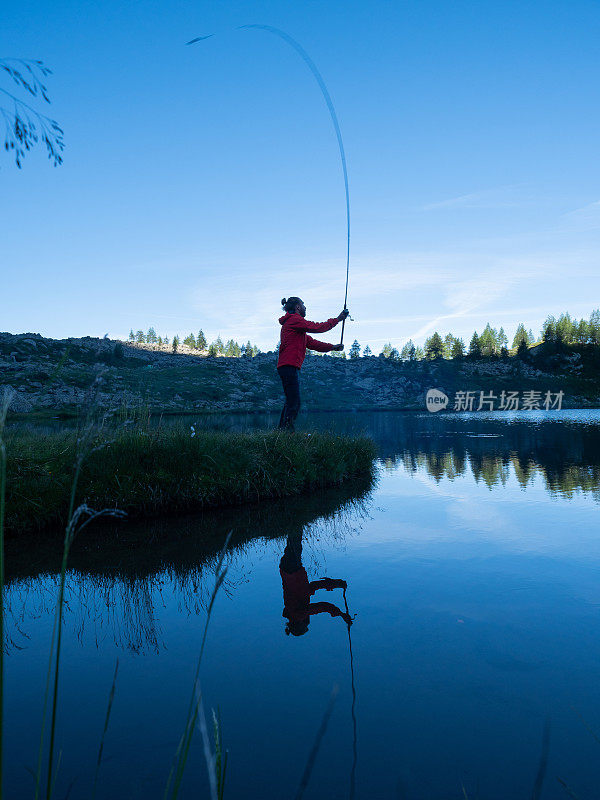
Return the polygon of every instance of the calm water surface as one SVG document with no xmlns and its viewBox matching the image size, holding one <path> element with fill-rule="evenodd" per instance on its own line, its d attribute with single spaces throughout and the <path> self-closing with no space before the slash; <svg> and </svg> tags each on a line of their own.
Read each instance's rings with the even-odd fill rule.
<svg viewBox="0 0 600 800">
<path fill-rule="evenodd" d="M 466 796 L 492 800 L 530 797 L 540 761 L 544 726 L 549 724 L 550 740 L 543 798 L 566 798 L 558 777 L 582 800 L 600 794 L 600 411 L 429 416 L 414 414 L 304 415 L 304 428 L 369 432 L 380 445 L 379 483 L 370 491 L 361 484 L 266 506 L 82 533 L 69 570 L 57 738 L 62 757 L 56 797 L 89 797 L 115 663 L 119 662 L 116 692 L 100 775 L 98 798 L 160 798 L 189 702 L 216 555 L 229 529 L 234 531 L 227 581 L 215 604 L 202 671 L 202 688 L 207 709 L 219 709 L 229 760 L 225 798 L 293 799 L 334 684 L 340 689 L 305 797 L 313 798 L 460 798 Z M 58 548 L 54 541 L 7 544 L 6 797 L 32 796 L 29 769 L 34 768 L 57 583 Z M 315 590 L 308 620 L 302 608 L 302 568 L 311 582 L 326 577 L 346 580 L 349 612 L 356 617 L 348 635 L 342 589 Z M 181 796 L 209 796 L 199 737 L 194 742 Z M 232 417 L 218 423 L 232 428 L 266 424 L 269 419 Z"/>
</svg>

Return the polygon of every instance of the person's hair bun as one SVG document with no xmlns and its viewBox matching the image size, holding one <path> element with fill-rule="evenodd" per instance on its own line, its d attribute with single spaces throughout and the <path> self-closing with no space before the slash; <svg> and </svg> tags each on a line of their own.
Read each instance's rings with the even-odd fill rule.
<svg viewBox="0 0 600 800">
<path fill-rule="evenodd" d="M 281 305 L 284 306 L 285 306 L 287 301 L 285 297 L 281 300 Z"/>
</svg>

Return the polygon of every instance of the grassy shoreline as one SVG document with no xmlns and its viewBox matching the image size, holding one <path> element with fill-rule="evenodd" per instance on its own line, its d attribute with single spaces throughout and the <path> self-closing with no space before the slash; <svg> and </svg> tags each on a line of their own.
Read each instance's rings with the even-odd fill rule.
<svg viewBox="0 0 600 800">
<path fill-rule="evenodd" d="M 339 484 L 349 478 L 372 473 L 376 452 L 374 443 L 366 437 L 354 438 L 317 433 L 292 435 L 275 431 L 244 433 L 201 431 L 194 433 L 189 425 L 157 428 L 126 427 L 103 429 L 85 437 L 86 452 L 78 482 L 75 504 L 86 502 L 92 508 L 118 508 L 135 518 L 230 506 L 295 495 L 322 487 Z M 82 438 L 74 431 L 58 432 L 39 436 L 27 431 L 6 432 L 7 469 L 6 482 L 6 534 L 12 535 L 56 528 L 66 525 L 75 463 L 82 447 Z"/>
</svg>

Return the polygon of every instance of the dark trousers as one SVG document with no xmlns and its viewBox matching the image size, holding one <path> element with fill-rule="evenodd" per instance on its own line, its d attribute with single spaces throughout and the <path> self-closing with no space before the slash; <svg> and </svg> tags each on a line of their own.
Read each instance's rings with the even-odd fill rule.
<svg viewBox="0 0 600 800">
<path fill-rule="evenodd" d="M 294 423 L 297 417 L 300 407 L 300 398 L 298 368 L 290 365 L 284 365 L 277 368 L 281 379 L 285 396 L 285 403 L 280 417 L 279 428 L 294 432 Z"/>
</svg>

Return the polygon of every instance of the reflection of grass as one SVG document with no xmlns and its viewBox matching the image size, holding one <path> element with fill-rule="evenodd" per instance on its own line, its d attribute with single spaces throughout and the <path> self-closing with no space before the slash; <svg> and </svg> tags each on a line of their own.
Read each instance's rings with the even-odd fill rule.
<svg viewBox="0 0 600 800">
<path fill-rule="evenodd" d="M 95 432 L 85 463 L 78 467 L 77 496 L 72 495 L 73 463 L 77 463 L 78 436 L 75 432 L 50 433 L 41 438 L 27 431 L 11 434 L 8 443 L 6 528 L 15 533 L 66 523 L 76 502 L 84 502 L 91 506 L 123 509 L 133 516 L 151 516 L 170 511 L 179 511 L 256 502 L 267 498 L 286 497 L 320 487 L 337 484 L 352 476 L 372 473 L 375 454 L 375 445 L 368 438 L 352 438 L 321 434 L 304 435 L 275 432 L 236 433 L 200 431 L 196 433 L 187 426 L 151 429 L 121 426 L 115 430 Z"/>
</svg>

